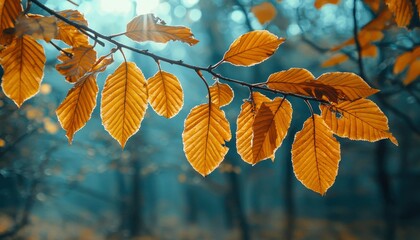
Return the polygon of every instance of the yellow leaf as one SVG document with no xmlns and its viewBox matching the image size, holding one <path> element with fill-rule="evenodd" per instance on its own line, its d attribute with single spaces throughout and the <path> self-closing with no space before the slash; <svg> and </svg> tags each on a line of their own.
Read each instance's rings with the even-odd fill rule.
<svg viewBox="0 0 420 240">
<path fill-rule="evenodd" d="M 230 104 L 233 99 L 234 95 L 233 91 L 229 85 L 217 82 L 215 82 L 210 88 L 211 100 L 216 106 L 221 107 L 225 106 L 229 104 Z"/>
<path fill-rule="evenodd" d="M 65 21 L 58 20 L 57 25 L 59 30 L 56 39 L 60 40 L 73 47 L 88 46 L 88 37 L 82 33 L 76 28 L 64 22 Z M 67 19 L 77 23 L 80 25 L 87 26 L 88 24 L 86 20 L 83 15 L 79 12 L 75 10 L 66 10 L 57 13 L 59 14 Z"/>
<path fill-rule="evenodd" d="M 76 47 L 72 49 L 63 49 L 68 53 L 72 54 L 72 57 L 69 57 L 66 53 L 62 53 L 58 58 L 62 63 L 56 65 L 56 68 L 59 73 L 65 76 L 66 80 L 72 83 L 76 82 L 83 76 L 92 68 L 96 61 L 97 56 L 95 51 L 92 46 L 87 46 L 85 47 Z"/>
<path fill-rule="evenodd" d="M 170 73 L 163 71 L 159 70 L 154 76 L 149 79 L 148 78 L 149 99 L 148 99 L 152 107 L 158 114 L 167 118 L 171 118 L 178 114 L 178 113 L 182 108 L 184 99 L 182 87 L 177 77 Z"/>
<path fill-rule="evenodd" d="M 345 137 L 354 140 L 363 140 L 372 142 L 388 138 L 396 145 L 398 145 L 396 138 L 389 132 L 388 121 L 387 117 L 383 113 L 375 103 L 367 99 L 361 99 L 351 102 L 347 101 L 329 106 L 321 105 L 322 116 L 326 123 L 335 134 L 341 137 Z"/>
<path fill-rule="evenodd" d="M 222 61 L 230 63 L 237 66 L 252 66 L 256 64 L 260 63 L 266 60 L 274 54 L 278 48 L 285 40 L 284 38 L 280 38 L 273 34 L 265 30 L 256 30 L 245 34 L 236 39 L 231 45 L 229 49 L 225 54 Z"/>
<path fill-rule="evenodd" d="M 66 132 L 66 135 L 70 143 L 72 142 L 74 134 L 79 130 L 84 127 L 87 122 L 91 117 L 91 115 L 96 105 L 96 99 L 98 91 L 98 87 L 96 81 L 96 76 L 93 74 L 88 74 L 78 81 L 68 93 L 64 100 L 57 109 L 56 112 L 57 116 L 62 127 Z"/>
<path fill-rule="evenodd" d="M 125 35 L 131 39 L 135 41 L 141 42 L 148 41 L 152 41 L 160 43 L 165 43 L 169 41 L 181 41 L 187 43 L 192 46 L 199 42 L 194 36 L 189 28 L 182 26 L 167 26 L 163 21 L 156 17 L 152 14 L 144 14 L 136 17 L 127 24 L 127 29 Z"/>
<path fill-rule="evenodd" d="M 57 23 L 57 19 L 53 16 L 45 17 L 38 15 L 30 15 L 29 17 L 24 15 L 20 15 L 16 20 L 15 29 L 15 34 L 17 37 L 21 37 L 24 35 L 29 35 L 35 39 L 43 39 L 48 42 L 52 39 L 56 37 L 58 33 Z"/>
<path fill-rule="evenodd" d="M 331 57 L 323 62 L 321 66 L 325 68 L 328 67 L 332 67 L 340 64 L 347 61 L 350 58 L 345 54 L 340 53 L 336 54 Z"/>
<path fill-rule="evenodd" d="M 146 112 L 147 106 L 148 92 L 146 80 L 140 69 L 132 62 L 123 62 L 115 71 L 115 72 L 107 77 L 102 94 L 101 109 L 101 114 L 103 125 L 113 138 L 119 142 L 123 149 L 128 139 L 138 131 Z"/>
<path fill-rule="evenodd" d="M 23 102 L 38 93 L 43 75 L 46 59 L 43 47 L 30 36 L 23 36 L 25 37 L 15 39 L 12 44 L 2 51 L 0 56 L 1 62 L 4 72 L 2 83 L 2 87 L 5 95 L 12 99 L 19 108 L 23 103 Z"/>
<path fill-rule="evenodd" d="M 250 100 L 245 100 L 244 104 L 241 106 L 241 110 L 237 120 L 236 143 L 238 153 L 242 158 L 246 162 L 250 164 L 254 164 L 252 146 L 253 128 L 252 128 L 255 117 L 255 115 L 263 102 L 270 102 L 271 100 L 262 94 L 258 92 L 253 92 L 252 98 L 253 102 L 248 101 Z"/>
<path fill-rule="evenodd" d="M 221 164 L 228 150 L 224 143 L 232 138 L 229 123 L 225 116 L 225 114 L 220 108 L 213 104 L 203 104 L 193 108 L 189 114 L 185 121 L 183 135 L 184 151 L 189 162 L 195 170 L 204 176 L 209 174 Z"/>
<path fill-rule="evenodd" d="M 274 5 L 269 2 L 264 2 L 260 4 L 252 7 L 251 10 L 255 16 L 262 25 L 271 21 L 276 17 L 277 13 L 277 11 Z"/>
<path fill-rule="evenodd" d="M 326 73 L 318 77 L 316 81 L 321 83 L 332 87 L 338 91 L 340 100 L 348 100 L 352 101 L 360 98 L 364 98 L 379 92 L 377 89 L 372 88 L 359 76 L 353 73 L 345 72 L 332 72 L 330 73 Z"/>
<path fill-rule="evenodd" d="M 404 84 L 407 85 L 411 84 L 414 81 L 420 76 L 420 59 L 416 59 L 413 63 L 412 62 L 409 68 L 405 79 L 404 80 Z"/>
<path fill-rule="evenodd" d="M 319 9 L 326 4 L 337 4 L 341 1 L 339 0 L 315 0 L 314 6 L 318 9 Z"/>
<path fill-rule="evenodd" d="M 394 15 L 395 16 L 395 20 L 398 26 L 403 27 L 407 26 L 410 22 L 412 17 L 413 17 L 413 10 L 414 10 L 410 0 L 385 0 L 385 2 L 389 9 Z"/>
<path fill-rule="evenodd" d="M 318 115 L 315 115 L 306 120 L 301 131 L 296 134 L 294 142 L 292 146 L 292 161 L 294 172 L 298 180 L 301 181 L 304 186 L 322 195 L 333 185 L 337 176 L 340 158 L 340 144 L 333 136 L 332 132 L 328 127 L 322 118 Z"/>
<path fill-rule="evenodd" d="M 21 5 L 20 0 L 0 0 L 0 45 L 7 45 L 11 43 L 11 38 L 5 34 L 4 35 L 4 30 L 15 27 L 14 26 L 14 24 L 15 20 L 18 16 L 23 10 L 22 6 Z"/>
<path fill-rule="evenodd" d="M 255 117 L 252 128 L 253 132 L 252 144 L 253 160 L 252 164 L 256 164 L 261 161 L 270 158 L 274 161 L 276 151 L 281 145 L 285 137 L 290 126 L 293 111 L 290 102 L 283 98 L 277 98 L 270 102 L 266 102 L 262 104 Z"/>
</svg>

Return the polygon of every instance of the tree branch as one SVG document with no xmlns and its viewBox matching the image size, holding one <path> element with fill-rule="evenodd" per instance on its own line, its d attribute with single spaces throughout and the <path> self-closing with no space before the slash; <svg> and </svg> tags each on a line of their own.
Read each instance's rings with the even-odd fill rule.
<svg viewBox="0 0 420 240">
<path fill-rule="evenodd" d="M 366 81 L 366 77 L 363 64 L 362 48 L 360 42 L 358 38 L 358 33 L 357 14 L 357 0 L 354 0 L 353 15 L 353 21 L 354 27 L 353 31 L 358 58 L 357 59 L 358 64 L 360 73 L 359 73 L 362 78 Z"/>
</svg>

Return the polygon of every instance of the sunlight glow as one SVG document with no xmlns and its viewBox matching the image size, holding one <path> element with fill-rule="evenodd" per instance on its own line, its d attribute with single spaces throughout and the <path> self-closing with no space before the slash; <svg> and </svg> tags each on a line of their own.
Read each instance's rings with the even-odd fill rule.
<svg viewBox="0 0 420 240">
<path fill-rule="evenodd" d="M 151 13 L 156 10 L 159 5 L 160 1 L 158 0 L 117 0 L 119 1 L 113 0 L 100 0 L 99 2 L 98 0 L 99 7 L 102 12 L 117 14 L 123 15 L 124 14 L 128 14 L 132 13 L 133 2 L 137 2 L 137 6 L 136 13 L 138 14 L 142 14 Z"/>
<path fill-rule="evenodd" d="M 137 0 L 137 8 L 136 10 L 137 14 L 141 14 L 152 13 L 156 10 L 159 5 L 160 1 L 158 0 Z"/>
</svg>

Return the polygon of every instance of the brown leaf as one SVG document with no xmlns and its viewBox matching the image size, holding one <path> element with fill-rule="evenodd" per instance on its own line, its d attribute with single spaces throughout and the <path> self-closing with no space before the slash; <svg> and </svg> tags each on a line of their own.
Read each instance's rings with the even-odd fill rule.
<svg viewBox="0 0 420 240">
<path fill-rule="evenodd" d="M 255 16 L 258 20 L 261 25 L 265 24 L 271 21 L 276 17 L 277 13 L 277 11 L 275 7 L 272 3 L 268 2 L 262 2 L 261 4 L 253 6 L 251 9 L 251 11 Z"/>
<path fill-rule="evenodd" d="M 128 139 L 138 131 L 146 112 L 147 106 L 148 92 L 146 80 L 140 69 L 132 62 L 124 62 L 117 68 L 113 74 L 109 75 L 106 80 L 104 88 L 102 92 L 101 109 L 101 114 L 103 125 L 113 138 L 119 142 L 123 149 Z"/>
<path fill-rule="evenodd" d="M 252 66 L 256 64 L 260 63 L 268 59 L 275 53 L 278 48 L 285 40 L 284 38 L 280 38 L 273 34 L 265 30 L 256 30 L 247 33 L 241 36 L 234 41 L 231 45 L 229 49 L 225 54 L 222 61 L 230 63 L 237 66 Z"/>
<path fill-rule="evenodd" d="M 2 82 L 2 87 L 5 94 L 7 96 L 15 102 L 18 107 L 22 105 L 24 101 L 35 95 L 39 90 L 43 76 L 46 59 L 43 47 L 30 36 L 24 36 L 21 38 L 16 38 L 6 49 L 2 51 L 0 56 L 2 68 L 3 66 L 4 72 Z"/>
<path fill-rule="evenodd" d="M 152 41 L 160 43 L 165 43 L 169 41 L 181 41 L 187 43 L 192 46 L 199 42 L 194 36 L 189 28 L 181 26 L 168 26 L 163 23 L 159 18 L 157 18 L 152 14 L 144 14 L 136 17 L 127 24 L 127 29 L 125 35 L 131 39 L 135 41 L 141 42 L 148 41 Z"/>
<path fill-rule="evenodd" d="M 72 49 L 63 49 L 68 53 L 72 54 L 71 58 L 64 53 L 61 54 L 57 59 L 63 62 L 56 65 L 56 68 L 59 73 L 65 76 L 66 80 L 72 83 L 76 82 L 83 76 L 92 68 L 96 61 L 96 52 L 91 45 L 86 47 L 76 47 Z"/>
<path fill-rule="evenodd" d="M 58 33 L 57 20 L 54 16 L 45 17 L 40 15 L 29 15 L 29 17 L 21 14 L 16 20 L 15 29 L 15 33 L 16 37 L 21 37 L 24 35 L 29 35 L 35 39 L 42 39 L 48 42 L 52 39 L 56 37 Z"/>
<path fill-rule="evenodd" d="M 56 111 L 57 116 L 62 127 L 66 131 L 66 135 L 70 143 L 72 142 L 74 134 L 86 125 L 87 121 L 91 118 L 91 115 L 96 105 L 96 99 L 98 91 L 98 87 L 96 81 L 96 76 L 93 74 L 89 74 L 80 79 L 68 93 L 64 101 L 59 106 Z"/>
<path fill-rule="evenodd" d="M 58 20 L 57 25 L 59 30 L 56 39 L 60 40 L 73 47 L 87 46 L 89 45 L 87 36 L 79 31 L 76 27 L 70 25 L 61 20 Z M 60 15 L 78 24 L 83 26 L 87 26 L 88 24 L 86 20 L 83 15 L 79 12 L 75 10 L 66 10 L 57 13 Z"/>
<path fill-rule="evenodd" d="M 338 104 L 334 104 L 330 106 L 321 105 L 322 116 L 326 123 L 335 134 L 341 137 L 345 137 L 354 140 L 363 140 L 372 142 L 387 138 L 389 138 L 395 145 L 399 145 L 396 139 L 389 131 L 388 122 L 387 118 L 375 103 L 367 99 L 360 99 L 352 102 L 348 101 L 342 102 Z"/>
<path fill-rule="evenodd" d="M 184 99 L 182 87 L 177 77 L 170 73 L 163 71 L 159 70 L 154 76 L 149 79 L 148 78 L 149 97 L 149 101 L 156 113 L 169 119 L 175 116 L 182 108 L 184 103 Z"/>
<path fill-rule="evenodd" d="M 306 187 L 322 195 L 333 185 L 337 176 L 340 158 L 340 144 L 333 136 L 332 132 L 328 127 L 322 118 L 318 115 L 314 115 L 306 120 L 302 130 L 295 135 L 295 139 L 292 148 L 292 161 L 294 172 L 297 178 Z"/>
<path fill-rule="evenodd" d="M 194 169 L 202 175 L 205 176 L 209 174 L 221 164 L 228 150 L 224 143 L 232 138 L 229 123 L 225 116 L 225 113 L 217 106 L 211 103 L 211 104 L 203 104 L 193 108 L 185 121 L 183 135 L 184 151 L 188 160 Z"/>
<path fill-rule="evenodd" d="M 255 117 L 252 128 L 253 130 L 252 144 L 253 160 L 252 164 L 256 164 L 261 161 L 270 158 L 274 161 L 275 153 L 280 146 L 286 136 L 291 123 L 292 115 L 293 111 L 290 102 L 283 98 L 277 98 L 270 102 L 263 102 Z"/>
<path fill-rule="evenodd" d="M 210 88 L 211 100 L 216 106 L 221 107 L 225 106 L 231 103 L 235 94 L 229 85 L 217 82 L 215 82 Z"/>
</svg>

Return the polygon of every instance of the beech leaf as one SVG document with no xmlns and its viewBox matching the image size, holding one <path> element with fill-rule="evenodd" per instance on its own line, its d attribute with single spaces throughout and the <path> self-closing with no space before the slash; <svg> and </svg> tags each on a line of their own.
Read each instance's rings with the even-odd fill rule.
<svg viewBox="0 0 420 240">
<path fill-rule="evenodd" d="M 292 161 L 294 173 L 299 181 L 301 181 L 304 186 L 322 195 L 332 186 L 338 173 L 338 170 L 340 158 L 340 144 L 333 136 L 332 132 L 322 118 L 318 115 L 314 115 L 306 120 L 301 131 L 296 134 L 294 142 L 292 146 Z"/>
<path fill-rule="evenodd" d="M 217 82 L 215 82 L 210 88 L 211 100 L 216 106 L 221 107 L 225 106 L 231 103 L 235 94 L 229 85 Z"/>
<path fill-rule="evenodd" d="M 277 13 L 277 11 L 275 7 L 272 3 L 268 2 L 263 2 L 262 4 L 256 5 L 251 8 L 252 13 L 253 13 L 259 22 L 262 25 L 267 23 L 271 21 L 276 17 Z"/>
<path fill-rule="evenodd" d="M 39 15 L 29 15 L 29 17 L 24 15 L 20 15 L 16 20 L 15 29 L 15 33 L 16 37 L 21 37 L 24 35 L 29 35 L 35 39 L 42 39 L 48 42 L 52 39 L 56 37 L 58 33 L 57 23 L 57 19 L 52 16 L 46 17 Z"/>
<path fill-rule="evenodd" d="M 385 2 L 389 9 L 394 15 L 395 16 L 395 20 L 398 26 L 403 27 L 407 26 L 410 22 L 413 16 L 413 10 L 414 10 L 412 5 L 411 0 L 385 0 Z"/>
<path fill-rule="evenodd" d="M 86 73 L 92 68 L 96 61 L 96 52 L 91 45 L 86 47 L 76 47 L 72 49 L 63 49 L 68 53 L 73 55 L 70 58 L 67 54 L 63 53 L 57 59 L 63 62 L 56 65 L 56 69 L 60 74 L 64 75 L 67 81 L 72 83 L 76 82 Z"/>
<path fill-rule="evenodd" d="M 12 42 L 12 38 L 7 34 L 6 35 L 4 30 L 11 28 L 14 28 L 15 24 L 14 24 L 16 19 L 23 10 L 20 0 L 0 0 L 0 45 L 7 45 L 11 43 Z"/>
</svg>

